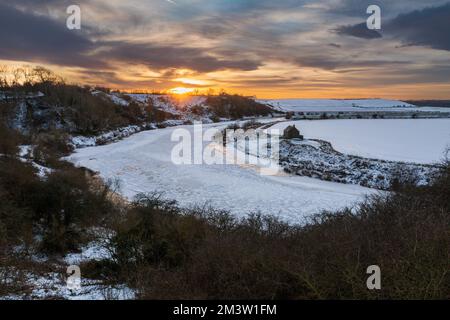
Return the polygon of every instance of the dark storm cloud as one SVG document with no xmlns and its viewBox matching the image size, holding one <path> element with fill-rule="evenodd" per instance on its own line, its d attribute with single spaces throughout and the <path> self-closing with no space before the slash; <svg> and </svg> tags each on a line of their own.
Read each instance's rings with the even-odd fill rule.
<svg viewBox="0 0 450 320">
<path fill-rule="evenodd" d="M 389 37 L 402 41 L 406 45 L 415 45 L 429 47 L 435 49 L 450 50 L 450 38 L 449 34 L 450 26 L 450 2 L 441 6 L 428 8 L 414 11 L 404 14 L 399 15 L 385 23 L 382 28 L 384 34 Z M 341 26 L 335 30 L 338 34 L 367 39 L 381 38 L 381 34 L 376 31 L 367 29 L 365 22 L 351 26 Z"/>
<path fill-rule="evenodd" d="M 369 39 L 377 39 L 382 37 L 382 35 L 377 31 L 368 29 L 366 23 L 362 23 L 360 24 L 347 26 L 343 26 L 339 27 L 335 30 L 338 34 L 343 35 L 347 35 L 360 38 Z"/>
<path fill-rule="evenodd" d="M 38 8 L 40 8 L 50 6 L 59 5 L 66 6 L 70 4 L 74 4 L 73 1 L 70 3 L 72 1 L 68 0 L 15 0 L 9 4 L 16 7 Z"/>
<path fill-rule="evenodd" d="M 211 16 L 221 16 L 225 15 L 232 16 L 239 16 L 252 14 L 256 14 L 269 11 L 271 12 L 298 8 L 311 1 L 305 0 L 285 0 L 281 1 L 265 0 L 216 0 L 212 1 L 208 0 L 176 0 L 177 5 L 170 7 L 170 11 L 173 16 L 179 19 L 189 19 L 193 17 L 198 17 L 199 14 Z"/>
<path fill-rule="evenodd" d="M 94 43 L 81 35 L 81 33 L 74 31 L 69 31 L 64 24 L 60 24 L 44 17 L 28 14 L 6 5 L 0 3 L 0 20 L 1 24 L 0 33 L 0 59 L 13 60 L 20 60 L 51 63 L 70 66 L 93 67 L 103 67 L 106 65 L 97 59 L 83 55 L 94 48 Z"/>
<path fill-rule="evenodd" d="M 0 4 L 0 20 L 3 26 L 0 30 L 0 59 L 11 60 L 20 60 L 68 66 L 75 66 L 87 68 L 108 68 L 112 59 L 119 62 L 146 65 L 155 69 L 164 69 L 173 67 L 192 69 L 201 72 L 207 72 L 225 69 L 254 70 L 260 66 L 260 62 L 244 59 L 231 60 L 218 58 L 205 54 L 205 50 L 198 48 L 190 48 L 175 46 L 162 46 L 144 43 L 140 44 L 116 41 L 101 41 L 93 42 L 84 34 L 77 31 L 71 31 L 66 28 L 65 23 L 61 23 L 42 16 L 38 16 L 21 11 L 6 5 Z"/>
<path fill-rule="evenodd" d="M 342 1 L 336 2 L 334 6 L 330 7 L 330 11 L 336 15 L 341 15 L 353 17 L 360 17 L 362 18 L 367 17 L 366 10 L 370 5 L 377 5 L 381 8 L 382 16 L 390 19 L 400 14 L 411 11 L 433 6 L 440 6 L 448 2 L 448 0 L 373 0 L 340 0 Z"/>
<path fill-rule="evenodd" d="M 282 1 L 264 0 L 236 0 L 232 1 L 228 0 L 218 0 L 214 1 L 210 1 L 215 9 L 221 12 L 242 12 L 260 10 L 273 10 L 291 8 L 299 7 L 299 6 L 308 1 L 296 0 L 286 0 Z"/>
<path fill-rule="evenodd" d="M 396 38 L 402 40 L 405 44 L 412 45 L 417 45 L 450 51 L 450 2 L 442 6 L 414 11 L 410 13 L 400 15 L 388 23 L 386 27 L 387 32 L 391 33 Z"/>
<path fill-rule="evenodd" d="M 41 16 L 48 16 L 51 14 L 53 18 L 65 23 L 67 15 L 65 10 L 71 5 L 77 5 L 81 7 L 83 26 L 83 31 L 92 36 L 106 36 L 114 34 L 126 33 L 128 31 L 147 25 L 148 21 L 148 16 L 143 12 L 132 6 L 127 8 L 115 6 L 114 4 L 106 1 L 88 0 L 15 0 L 7 5 L 20 10 L 29 14 L 35 14 Z"/>
<path fill-rule="evenodd" d="M 155 69 L 180 68 L 186 68 L 201 72 L 208 72 L 225 69 L 237 69 L 247 71 L 256 69 L 262 64 L 259 62 L 245 59 L 241 60 L 232 60 L 220 59 L 206 54 L 204 49 L 200 48 L 192 48 L 172 46 L 161 46 L 149 44 L 141 44 L 122 42 L 115 42 L 113 43 L 108 43 L 109 48 L 101 55 L 110 59 L 137 64 L 143 64 Z"/>
<path fill-rule="evenodd" d="M 203 37 L 209 39 L 216 39 L 221 37 L 225 37 L 230 34 L 237 32 L 238 28 L 237 24 L 224 18 L 216 17 L 203 17 L 195 21 L 189 23 L 190 32 L 198 34 Z"/>
</svg>

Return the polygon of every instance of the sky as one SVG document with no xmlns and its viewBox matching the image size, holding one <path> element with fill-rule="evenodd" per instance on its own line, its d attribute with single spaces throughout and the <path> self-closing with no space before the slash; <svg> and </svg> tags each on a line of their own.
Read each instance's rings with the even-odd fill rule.
<svg viewBox="0 0 450 320">
<path fill-rule="evenodd" d="M 38 65 L 44 66 L 62 75 L 68 82 L 104 86 L 124 90 L 169 90 L 175 88 L 202 92 L 211 89 L 266 98 L 381 98 L 404 99 L 450 99 L 450 0 L 277 0 L 13 0 L 0 0 L 0 64 L 9 66 Z M 81 30 L 69 30 L 66 25 L 67 7 L 75 4 L 81 8 Z M 368 5 L 378 5 L 381 9 L 381 30 L 368 30 L 366 24 Z"/>
</svg>

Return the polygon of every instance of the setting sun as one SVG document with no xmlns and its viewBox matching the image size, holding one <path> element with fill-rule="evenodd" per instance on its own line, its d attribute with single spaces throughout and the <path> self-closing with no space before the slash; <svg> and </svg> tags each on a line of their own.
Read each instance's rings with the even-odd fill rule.
<svg viewBox="0 0 450 320">
<path fill-rule="evenodd" d="M 169 90 L 169 91 L 174 94 L 186 94 L 191 93 L 195 90 L 193 88 L 177 87 L 175 88 Z"/>
</svg>

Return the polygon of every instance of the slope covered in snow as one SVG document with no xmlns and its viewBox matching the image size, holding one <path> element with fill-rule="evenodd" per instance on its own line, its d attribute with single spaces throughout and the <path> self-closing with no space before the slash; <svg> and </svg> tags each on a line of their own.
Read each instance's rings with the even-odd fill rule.
<svg viewBox="0 0 450 320">
<path fill-rule="evenodd" d="M 319 139 L 331 142 L 335 149 L 343 153 L 370 158 L 397 161 L 421 163 L 432 163 L 442 161 L 446 150 L 450 145 L 450 119 L 387 119 L 371 120 L 362 119 L 358 120 L 352 120 L 290 121 L 279 123 L 272 127 L 282 130 L 289 125 L 295 124 L 307 139 Z"/>
<path fill-rule="evenodd" d="M 166 95 L 144 94 L 128 94 L 131 98 L 138 102 L 145 103 L 151 99 L 155 106 L 164 110 L 171 112 L 182 110 L 197 105 L 203 105 L 206 99 L 204 96 L 175 95 Z"/>
<path fill-rule="evenodd" d="M 358 111 L 362 111 L 366 110 L 370 111 L 387 109 L 400 110 L 414 108 L 415 106 L 405 102 L 397 100 L 373 99 L 347 100 L 327 99 L 281 99 L 277 100 L 258 100 L 262 103 L 266 103 L 282 111 L 288 112 L 291 111 L 295 112 L 322 111 L 340 111 L 345 112 Z"/>
</svg>

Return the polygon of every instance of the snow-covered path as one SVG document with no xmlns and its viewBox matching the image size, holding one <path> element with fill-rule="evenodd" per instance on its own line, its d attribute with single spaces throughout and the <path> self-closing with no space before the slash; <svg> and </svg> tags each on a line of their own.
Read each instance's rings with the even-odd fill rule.
<svg viewBox="0 0 450 320">
<path fill-rule="evenodd" d="M 208 204 L 215 208 L 226 209 L 239 216 L 258 211 L 264 214 L 274 214 L 287 221 L 294 222 L 310 214 L 316 213 L 323 209 L 335 209 L 353 205 L 373 191 L 359 186 L 339 184 L 303 177 L 281 174 L 277 176 L 261 176 L 255 168 L 235 165 L 174 165 L 171 160 L 172 147 L 178 142 L 171 142 L 171 135 L 179 127 L 141 132 L 116 143 L 100 146 L 79 149 L 68 159 L 76 164 L 99 172 L 104 179 L 121 179 L 121 193 L 129 199 L 141 192 L 163 191 L 165 198 L 178 200 L 179 204 L 185 207 Z M 204 126 L 205 129 L 214 126 L 224 126 L 215 124 Z M 193 132 L 193 126 L 182 126 L 185 128 Z"/>
</svg>

